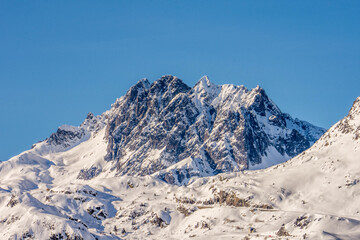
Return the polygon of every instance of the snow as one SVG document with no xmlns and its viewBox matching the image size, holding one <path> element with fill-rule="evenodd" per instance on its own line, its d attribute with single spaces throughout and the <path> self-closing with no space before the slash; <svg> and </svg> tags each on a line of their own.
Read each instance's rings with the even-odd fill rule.
<svg viewBox="0 0 360 240">
<path fill-rule="evenodd" d="M 210 82 L 209 78 L 207 76 L 203 76 L 197 83 L 194 87 L 193 89 L 194 93 L 192 99 L 195 105 L 201 113 L 203 110 L 205 105 L 211 105 L 215 97 L 219 95 L 221 87 Z"/>
<path fill-rule="evenodd" d="M 266 155 L 262 157 L 261 162 L 260 164 L 256 164 L 254 165 L 250 164 L 249 169 L 250 170 L 256 170 L 268 168 L 268 167 L 282 163 L 291 158 L 286 154 L 282 155 L 272 146 L 271 146 L 267 149 L 266 154 Z"/>
<path fill-rule="evenodd" d="M 213 176 L 206 175 L 193 177 L 183 186 L 168 184 L 158 178 L 157 173 L 150 176 L 118 176 L 112 171 L 114 164 L 104 160 L 107 146 L 105 124 L 86 123 L 83 128 L 87 136 L 75 143 L 70 141 L 70 147 L 55 146 L 56 151 L 49 151 L 49 144 L 45 141 L 5 162 L 0 163 L 0 230 L 2 239 L 21 239 L 31 235 L 36 239 L 48 239 L 60 234 L 62 238 L 80 236 L 84 239 L 240 239 L 247 237 L 254 239 L 360 239 L 360 157 L 360 140 L 359 136 L 360 122 L 360 98 L 358 98 L 348 116 L 328 130 L 311 148 L 287 162 L 282 162 L 290 157 L 282 155 L 273 147 L 268 148 L 261 164 L 251 166 L 249 171 L 224 173 Z M 210 171 L 210 167 L 196 157 L 189 157 L 167 168 L 164 172 L 189 169 L 194 173 Z M 249 93 L 245 88 L 223 85 L 218 96 L 212 100 L 212 104 L 216 104 L 219 97 L 234 93 L 232 102 L 250 100 L 244 96 Z M 101 173 L 88 180 L 78 179 L 79 171 L 93 167 L 101 169 Z M 287 134 L 268 124 L 271 115 L 257 119 L 270 134 Z M 155 159 L 161 156 L 162 149 L 147 153 Z M 74 132 L 80 127 L 63 126 L 59 129 Z M 203 89 L 210 85 L 206 77 L 200 81 Z M 278 236 L 281 228 L 285 229 L 289 236 Z M 233 204 L 240 199 L 247 204 L 240 206 Z M 224 140 L 219 146 L 226 148 L 228 143 Z M 231 141 L 231 136 L 227 136 L 227 141 Z M 128 157 L 134 153 L 129 151 Z"/>
<path fill-rule="evenodd" d="M 68 125 L 63 125 L 58 128 L 61 130 L 71 132 L 75 132 L 80 128 L 78 127 Z"/>
<path fill-rule="evenodd" d="M 39 156 L 34 148 L 0 165 L 0 210 L 3 214 L 0 219 L 0 230 L 5 238 L 18 238 L 25 233 L 33 234 L 38 239 L 46 239 L 53 234 L 58 233 L 81 236 L 85 239 L 125 239 L 161 239 L 165 238 L 180 239 L 240 239 L 248 235 L 251 239 L 263 239 L 270 236 L 274 239 L 281 238 L 276 235 L 282 226 L 290 235 L 289 239 L 330 239 L 335 236 L 342 239 L 358 239 L 360 235 L 360 216 L 358 203 L 360 199 L 360 184 L 356 180 L 360 178 L 359 162 L 360 140 L 354 141 L 353 134 L 342 134 L 337 124 L 327 132 L 332 138 L 323 137 L 310 149 L 290 161 L 262 170 L 223 174 L 193 179 L 188 186 L 169 185 L 150 176 L 142 177 L 133 177 L 127 176 L 111 177 L 103 173 L 88 181 L 75 179 L 80 169 L 96 165 L 106 169 L 107 165 L 101 158 L 105 151 L 104 128 L 84 142 L 66 152 L 56 152 Z M 252 207 L 237 207 L 218 203 L 207 205 L 201 203 L 216 196 L 220 191 L 233 192 L 240 198 L 247 199 Z M 354 116 L 348 123 L 357 128 L 360 124 L 359 118 Z M 195 166 L 191 158 L 172 167 L 180 168 L 185 164 Z M 18 203 L 11 207 L 7 206 L 13 194 Z M 154 221 L 156 215 L 164 222 L 158 226 Z M 195 199 L 194 203 L 181 202 L 186 198 Z M 271 205 L 273 209 L 262 209 L 261 204 Z M 181 207 L 188 212 L 186 216 L 182 212 Z M 278 153 L 270 150 L 267 155 Z M 264 159 L 264 167 L 270 163 Z M 325 146 L 327 142 L 332 142 L 331 146 Z M 249 233 L 250 229 L 255 229 L 255 233 Z M 124 227 L 125 233 L 121 232 Z"/>
</svg>

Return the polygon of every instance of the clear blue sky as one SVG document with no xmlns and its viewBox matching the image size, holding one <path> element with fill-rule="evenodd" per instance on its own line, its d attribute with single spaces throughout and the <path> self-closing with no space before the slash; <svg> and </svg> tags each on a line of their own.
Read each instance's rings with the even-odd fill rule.
<svg viewBox="0 0 360 240">
<path fill-rule="evenodd" d="M 216 84 L 232 83 L 250 88 L 261 85 L 282 110 L 296 117 L 327 128 L 346 115 L 353 101 L 360 93 L 360 1 L 202 1 L 198 0 L 186 1 L 81 1 L 0 1 L 0 160 L 5 160 L 29 148 L 34 143 L 47 137 L 62 124 L 79 125 L 89 111 L 99 114 L 110 108 L 111 104 L 139 79 L 146 76 L 151 82 L 165 74 L 176 75 L 192 87 L 201 76 L 206 75 Z"/>
</svg>

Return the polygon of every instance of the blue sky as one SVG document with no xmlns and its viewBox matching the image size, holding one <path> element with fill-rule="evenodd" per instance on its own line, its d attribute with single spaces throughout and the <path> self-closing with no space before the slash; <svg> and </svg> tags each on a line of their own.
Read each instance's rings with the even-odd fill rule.
<svg viewBox="0 0 360 240">
<path fill-rule="evenodd" d="M 346 115 L 352 103 L 360 93 L 360 1 L 175 1 L 77 1 L 0 1 L 0 160 L 5 160 L 29 148 L 34 143 L 47 137 L 62 124 L 79 125 L 90 111 L 99 114 L 108 109 L 117 97 L 124 95 L 127 89 L 141 78 L 147 77 L 151 82 L 165 74 L 176 75 L 192 87 L 202 75 L 207 75 L 216 84 L 232 83 L 252 88 L 259 84 L 284 112 L 288 112 L 293 116 L 327 128 Z"/>
</svg>

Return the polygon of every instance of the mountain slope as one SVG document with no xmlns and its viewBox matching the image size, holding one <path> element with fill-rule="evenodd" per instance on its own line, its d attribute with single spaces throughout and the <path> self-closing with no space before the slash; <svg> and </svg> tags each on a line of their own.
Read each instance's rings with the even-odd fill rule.
<svg viewBox="0 0 360 240">
<path fill-rule="evenodd" d="M 173 77 L 167 76 L 151 84 L 146 80 L 141 80 L 113 105 L 111 109 L 100 116 L 89 115 L 79 127 L 63 126 L 46 140 L 36 144 L 31 149 L 0 164 L 0 231 L 5 239 L 127 239 L 160 239 L 172 237 L 176 239 L 192 238 L 199 239 L 229 239 L 249 236 L 253 239 L 282 235 L 295 239 L 306 237 L 313 239 L 355 239 L 359 238 L 359 161 L 360 97 L 356 101 L 348 116 L 326 132 L 311 148 L 287 162 L 262 170 L 236 172 L 244 167 L 253 168 L 286 160 L 285 155 L 291 155 L 310 144 L 322 130 L 280 112 L 260 87 L 250 90 L 230 85 L 216 86 L 205 77 L 192 89 Z M 260 155 L 261 163 L 252 165 L 254 161 L 249 152 Z M 249 157 L 242 164 L 235 158 L 238 154 Z M 278 153 L 270 158 L 269 147 Z M 253 145 L 254 153 L 248 150 L 247 144 Z M 187 141 L 176 141 L 179 135 Z M 268 155 L 261 155 L 261 149 Z M 175 184 L 187 183 L 181 187 Z"/>
<path fill-rule="evenodd" d="M 283 161 L 295 156 L 311 146 L 325 131 L 306 122 L 291 118 L 288 114 L 282 113 L 276 105 L 269 99 L 264 90 L 258 87 L 250 91 L 242 86 L 227 85 L 219 86 L 212 84 L 207 77 L 203 77 L 192 89 L 177 78 L 172 76 L 165 76 L 151 84 L 145 79 L 141 80 L 127 92 L 125 96 L 119 99 L 106 114 L 107 119 L 106 136 L 109 142 L 107 150 L 106 160 L 113 162 L 118 175 L 147 175 L 154 174 L 166 181 L 179 184 L 186 183 L 191 176 L 207 176 L 222 172 L 231 172 L 246 169 L 264 168 Z"/>
<path fill-rule="evenodd" d="M 360 199 L 359 166 L 360 141 L 359 137 L 360 121 L 360 97 L 355 102 L 348 116 L 332 127 L 308 150 L 287 162 L 263 170 L 225 173 L 203 178 L 193 178 L 186 187 L 168 184 L 152 176 L 119 176 L 113 171 L 106 171 L 112 168 L 111 162 L 105 162 L 103 157 L 107 152 L 106 129 L 98 125 L 98 119 L 94 119 L 87 124 L 83 124 L 85 133 L 92 133 L 88 140 L 79 143 L 76 136 L 71 134 L 74 146 L 57 145 L 57 151 L 48 151 L 45 142 L 22 154 L 0 164 L 0 231 L 5 239 L 160 239 L 171 237 L 175 239 L 229 239 L 238 238 L 262 239 L 266 238 L 275 239 L 287 238 L 292 239 L 358 239 L 360 235 L 360 211 L 358 203 Z M 89 180 L 79 176 L 79 169 L 91 169 L 95 163 L 105 169 Z M 44 156 L 37 155 L 41 148 Z M 69 130 L 66 126 L 61 130 Z"/>
</svg>

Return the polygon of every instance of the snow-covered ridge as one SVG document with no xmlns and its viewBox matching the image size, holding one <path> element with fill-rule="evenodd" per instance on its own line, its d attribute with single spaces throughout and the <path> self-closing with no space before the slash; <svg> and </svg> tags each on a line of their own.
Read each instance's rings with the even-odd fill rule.
<svg viewBox="0 0 360 240">
<path fill-rule="evenodd" d="M 264 89 L 258 86 L 250 90 L 243 86 L 236 86 L 231 84 L 219 85 L 213 84 L 207 76 L 202 77 L 192 89 L 178 78 L 170 75 L 166 75 L 151 83 L 145 78 L 140 80 L 128 90 L 125 95 L 117 99 L 110 109 L 99 116 L 94 116 L 91 112 L 79 127 L 63 125 L 45 141 L 33 145 L 33 151 L 41 157 L 60 152 L 68 152 L 77 146 L 90 141 L 101 131 L 104 133 L 104 140 L 107 146 L 106 152 L 103 156 L 104 164 L 89 164 L 78 171 L 77 178 L 90 179 L 101 174 L 120 175 L 149 175 L 156 176 L 163 180 L 178 184 L 187 184 L 190 178 L 215 175 L 221 172 L 230 172 L 248 169 L 261 169 L 285 161 L 307 149 L 322 135 L 325 130 L 298 119 L 293 119 L 290 115 L 281 112 L 277 105 L 268 97 Z"/>
<path fill-rule="evenodd" d="M 108 132 L 106 120 L 117 108 L 95 118 L 91 116 L 79 128 L 61 127 L 59 131 L 72 132 L 62 139 L 71 146 L 56 145 L 56 151 L 42 151 L 45 145 L 50 147 L 55 143 L 44 141 L 31 149 L 0 164 L 0 225 L 1 239 L 189 239 L 360 239 L 360 233 L 360 183 L 359 152 L 359 98 L 346 117 L 327 131 L 313 146 L 291 160 L 266 169 L 251 171 L 218 173 L 215 177 L 211 171 L 217 163 L 203 160 L 211 158 L 203 143 L 199 148 L 199 157 L 191 156 L 169 165 L 165 144 L 162 148 L 146 152 L 146 161 L 134 163 L 149 166 L 158 160 L 167 167 L 151 175 L 139 176 L 119 175 L 113 160 L 105 161 L 104 157 L 108 152 Z M 183 121 L 191 119 L 191 114 L 196 115 L 195 122 L 199 123 L 210 120 L 201 115 L 211 110 L 205 109 L 201 113 L 195 108 L 182 115 L 185 107 L 176 103 L 192 100 L 183 91 L 171 99 L 167 98 L 168 105 L 157 109 L 162 118 L 169 121 L 167 109 L 179 117 L 189 116 Z M 255 105 L 249 105 L 250 111 L 243 110 L 245 120 L 257 121 L 256 117 L 251 116 L 252 110 L 264 121 L 276 111 L 262 110 L 260 106 L 269 104 L 257 101 Z M 148 118 L 137 119 L 133 117 L 125 126 L 119 117 L 120 128 L 126 127 L 136 121 L 150 124 L 135 124 L 134 129 L 145 131 L 154 127 L 169 127 L 165 125 L 157 125 Z M 214 129 L 228 127 L 223 139 L 220 131 L 216 133 L 221 143 L 211 146 L 215 148 L 231 148 L 231 124 L 225 125 L 212 125 Z M 271 119 L 273 126 L 282 126 L 292 121 L 286 116 L 277 120 Z M 220 107 L 216 115 L 226 112 L 230 122 L 237 118 L 236 113 Z M 79 141 L 71 136 L 82 129 L 90 136 Z M 134 153 L 136 149 L 127 148 L 123 158 L 130 158 Z M 142 114 L 144 109 L 130 104 L 135 112 Z M 169 124 L 170 132 L 179 133 L 180 124 L 172 129 Z M 156 98 L 148 104 L 164 104 Z M 146 151 L 146 144 L 139 151 Z M 187 186 L 181 185 L 187 178 Z M 197 142 L 196 137 L 188 141 Z M 119 106 L 125 103 L 124 97 Z M 212 118 L 215 123 L 220 119 Z M 239 151 L 232 154 L 243 154 Z M 258 130 L 255 126 L 251 131 Z M 144 96 L 145 90 L 139 96 Z M 141 100 L 136 96 L 135 101 Z"/>
<path fill-rule="evenodd" d="M 325 148 L 332 145 L 334 141 L 338 141 L 338 138 L 352 138 L 347 141 L 351 141 L 358 142 L 360 141 L 360 96 L 354 102 L 347 116 L 345 117 L 333 126 L 324 134 L 321 137 L 318 141 L 317 146 L 322 146 L 320 147 Z"/>
<path fill-rule="evenodd" d="M 210 173 L 215 174 L 220 172 L 237 171 L 250 168 L 267 167 L 275 163 L 287 160 L 308 148 L 322 135 L 325 130 L 300 120 L 291 118 L 288 114 L 283 113 L 259 86 L 249 91 L 243 86 L 235 86 L 230 84 L 220 85 L 213 84 L 207 76 L 202 77 L 192 89 L 176 77 L 167 75 L 150 84 L 146 79 L 141 80 L 131 88 L 124 97 L 118 99 L 111 109 L 106 114 L 108 120 L 106 134 L 109 142 L 106 160 L 113 163 L 118 175 L 145 175 L 152 174 L 172 168 L 171 172 L 184 172 L 184 166 L 212 166 L 207 169 L 188 169 L 186 176 L 206 176 Z M 185 184 L 189 177 L 172 176 L 172 179 L 182 179 Z M 147 153 L 157 151 L 158 159 L 155 160 Z M 175 171 L 171 166 L 181 166 Z M 195 163 L 189 165 L 189 160 Z"/>
<path fill-rule="evenodd" d="M 44 155 L 53 152 L 58 152 L 67 151 L 81 143 L 90 139 L 92 133 L 96 133 L 105 126 L 105 119 L 104 114 L 99 116 L 94 116 L 93 113 L 89 113 L 84 121 L 80 126 L 76 126 L 64 125 L 60 126 L 55 133 L 51 134 L 49 138 L 45 139 L 45 140 L 35 144 L 31 147 L 40 155 Z"/>
</svg>

